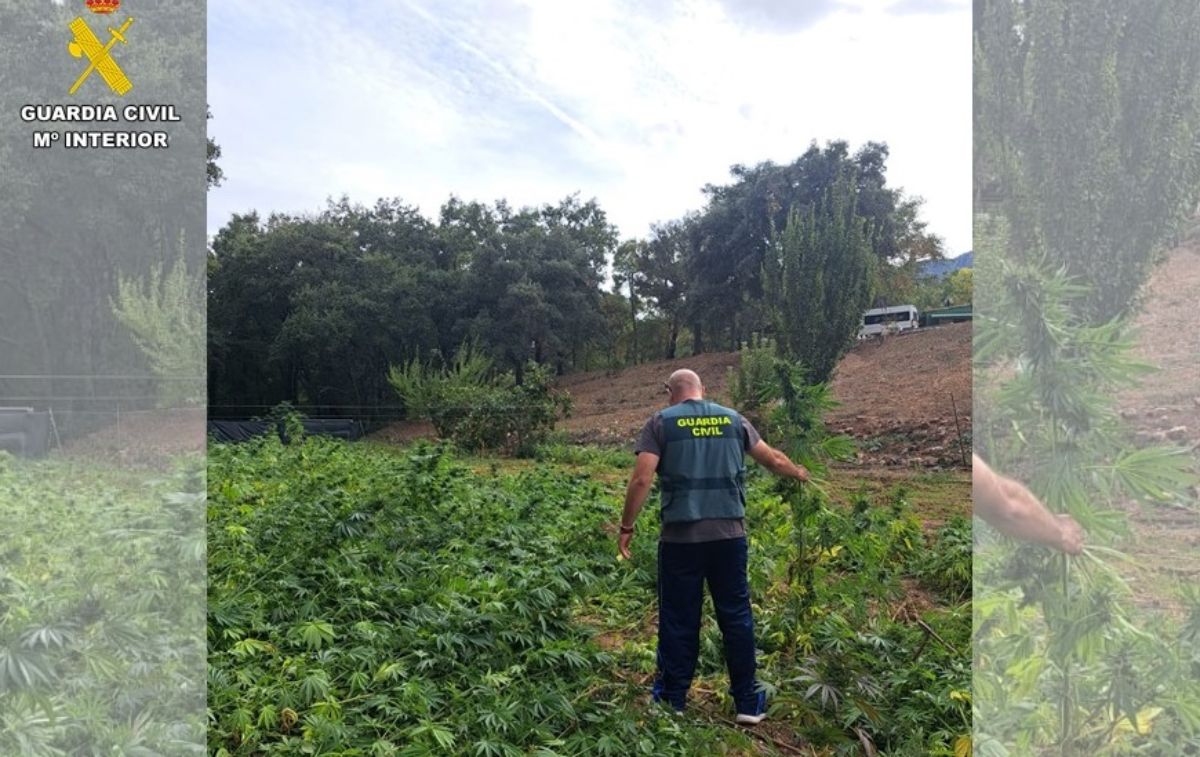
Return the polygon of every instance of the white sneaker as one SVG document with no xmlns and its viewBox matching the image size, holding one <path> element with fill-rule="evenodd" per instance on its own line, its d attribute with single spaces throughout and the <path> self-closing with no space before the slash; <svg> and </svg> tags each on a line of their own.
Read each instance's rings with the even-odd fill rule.
<svg viewBox="0 0 1200 757">
<path fill-rule="evenodd" d="M 767 716 L 766 709 L 766 694 L 762 691 L 758 691 L 755 710 L 753 713 L 737 713 L 735 722 L 740 725 L 756 725 L 762 722 Z"/>
</svg>

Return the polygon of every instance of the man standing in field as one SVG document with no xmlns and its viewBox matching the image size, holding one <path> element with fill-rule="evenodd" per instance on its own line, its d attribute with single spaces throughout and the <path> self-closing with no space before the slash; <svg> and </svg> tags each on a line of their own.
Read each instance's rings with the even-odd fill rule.
<svg viewBox="0 0 1200 757">
<path fill-rule="evenodd" d="M 765 693 L 757 690 L 754 634 L 747 576 L 747 542 L 744 522 L 746 497 L 744 456 L 746 452 L 774 474 L 808 481 L 808 472 L 765 443 L 751 424 L 736 411 L 703 399 L 703 385 L 695 372 L 686 369 L 673 372 L 666 383 L 670 406 L 648 419 L 635 448 L 637 459 L 628 487 L 620 526 L 619 551 L 628 560 L 635 522 L 652 487 L 656 471 L 660 480 L 662 529 L 658 549 L 659 634 L 658 645 L 658 671 L 653 691 L 654 702 L 668 702 L 676 711 L 683 711 L 698 657 L 703 586 L 707 582 L 721 632 L 738 723 L 752 725 L 761 722 L 766 712 Z"/>
</svg>

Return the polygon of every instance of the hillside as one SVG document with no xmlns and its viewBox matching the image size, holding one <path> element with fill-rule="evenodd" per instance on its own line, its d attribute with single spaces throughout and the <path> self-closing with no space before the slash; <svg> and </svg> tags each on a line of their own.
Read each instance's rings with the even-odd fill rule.
<svg viewBox="0 0 1200 757">
<path fill-rule="evenodd" d="M 833 430 L 850 435 L 860 442 L 860 464 L 889 466 L 962 467 L 964 451 L 958 448 L 954 409 L 956 405 L 966 454 L 969 461 L 971 409 L 971 324 L 965 322 L 893 337 L 883 342 L 861 342 L 841 361 L 832 388 L 841 405 L 827 420 Z M 577 442 L 631 445 L 645 419 L 662 407 L 666 399 L 662 381 L 677 368 L 691 368 L 701 376 L 712 399 L 728 402 L 729 371 L 737 364 L 737 353 L 712 353 L 697 357 L 650 363 L 619 371 L 601 371 L 568 376 L 559 386 L 571 394 L 575 406 L 572 417 L 560 425 Z"/>
<path fill-rule="evenodd" d="M 1149 445 L 1174 444 L 1191 448 L 1194 452 L 1200 444 L 1200 373 L 1196 369 L 1196 356 L 1200 354 L 1200 331 L 1192 326 L 1195 303 L 1200 300 L 1200 238 L 1173 251 L 1170 256 L 1156 269 L 1145 290 L 1144 308 L 1136 318 L 1138 356 L 1157 368 L 1156 372 L 1142 379 L 1138 387 L 1120 396 L 1121 414 L 1135 432 L 1140 443 Z M 1200 495 L 1200 488 L 1192 490 L 1191 507 L 1147 507 L 1127 503 L 1137 539 L 1125 549 L 1136 558 L 1133 583 L 1137 605 L 1144 607 L 1168 607 L 1181 613 L 1185 610 L 1170 588 L 1179 581 L 1194 582 L 1200 577 L 1200 515 L 1194 507 Z"/>
<path fill-rule="evenodd" d="M 1196 369 L 1197 357 L 1200 353 L 1200 331 L 1192 326 L 1195 304 L 1200 298 L 1200 239 L 1177 249 L 1154 272 L 1145 290 L 1144 307 L 1135 320 L 1138 356 L 1158 369 L 1141 380 L 1138 388 L 1122 395 L 1122 405 L 1125 416 L 1147 441 L 1161 443 L 1169 437 L 1169 441 L 1195 444 L 1200 443 L 1200 374 Z"/>
</svg>

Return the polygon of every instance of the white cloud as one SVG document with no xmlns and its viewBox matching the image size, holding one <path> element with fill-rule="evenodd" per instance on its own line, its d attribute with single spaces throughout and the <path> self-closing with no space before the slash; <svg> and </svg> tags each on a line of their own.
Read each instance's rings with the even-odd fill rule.
<svg viewBox="0 0 1200 757">
<path fill-rule="evenodd" d="M 345 193 L 366 204 L 380 195 L 400 195 L 432 216 L 449 194 L 489 201 L 504 197 L 516 204 L 552 202 L 573 191 L 597 198 L 626 236 L 643 235 L 651 224 L 700 208 L 703 183 L 725 181 L 730 164 L 793 160 L 815 140 L 885 141 L 890 145 L 889 180 L 927 199 L 925 216 L 953 253 L 970 246 L 970 9 L 892 16 L 887 3 L 832 7 L 794 24 L 762 24 L 787 5 L 760 0 L 755 21 L 717 0 L 640 6 L 626 0 L 585 3 L 538 0 L 440 5 L 424 0 L 356 4 L 353 14 L 327 4 L 210 2 L 210 92 L 228 185 L 210 193 L 210 228 L 215 231 L 234 209 L 313 210 L 327 196 Z"/>
</svg>

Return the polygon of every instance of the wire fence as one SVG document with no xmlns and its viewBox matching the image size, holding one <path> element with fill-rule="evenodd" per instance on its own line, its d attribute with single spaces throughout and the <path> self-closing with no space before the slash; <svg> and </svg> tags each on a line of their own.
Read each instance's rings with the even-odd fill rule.
<svg viewBox="0 0 1200 757">
<path fill-rule="evenodd" d="M 42 381 L 49 380 L 128 381 L 207 381 L 206 376 L 159 376 L 136 374 L 127 375 L 93 374 L 0 374 L 0 380 L 33 380 Z"/>
</svg>

